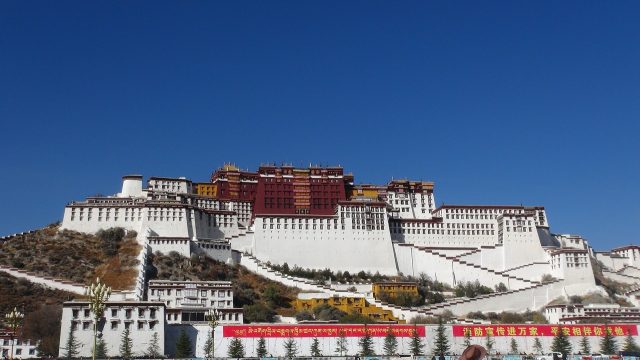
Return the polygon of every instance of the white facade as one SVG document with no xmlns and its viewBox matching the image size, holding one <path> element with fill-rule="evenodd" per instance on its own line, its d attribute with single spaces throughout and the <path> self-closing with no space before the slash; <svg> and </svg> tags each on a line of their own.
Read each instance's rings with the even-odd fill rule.
<svg viewBox="0 0 640 360">
<path fill-rule="evenodd" d="M 12 332 L 3 328 L 0 332 L 0 355 L 5 359 L 11 358 L 20 359 L 37 358 L 37 344 L 28 339 L 24 339 L 12 336 Z M 13 347 L 13 353 L 11 352 Z"/>
<path fill-rule="evenodd" d="M 194 250 L 220 261 L 228 262 L 232 260 L 228 239 L 238 235 L 238 214 L 228 209 L 235 206 L 243 211 L 242 216 L 246 217 L 247 207 L 241 204 L 230 204 L 192 194 L 191 181 L 184 179 L 150 178 L 148 190 L 141 190 L 142 177 L 138 176 L 124 176 L 122 190 L 118 195 L 109 197 L 91 197 L 83 201 L 70 203 L 65 208 L 61 229 L 65 229 L 87 233 L 95 233 L 100 230 L 119 227 L 129 231 L 135 231 L 139 234 L 138 239 L 142 244 L 146 240 L 152 252 L 159 251 L 165 253 L 175 251 L 184 256 L 189 256 Z M 197 246 L 198 243 L 207 245 Z"/>
<path fill-rule="evenodd" d="M 382 203 L 376 202 L 347 202 L 339 204 L 335 216 L 315 216 L 309 215 L 287 216 L 256 216 L 254 223 L 254 235 L 253 254 L 263 261 L 279 264 L 287 263 L 291 266 L 297 265 L 306 268 L 324 269 L 329 268 L 335 271 L 378 271 L 382 274 L 396 274 L 397 270 L 387 224 L 386 206 Z"/>
<path fill-rule="evenodd" d="M 189 194 L 193 193 L 193 189 L 192 182 L 183 177 L 177 178 L 151 177 L 148 182 L 149 189 L 154 191 L 161 192 L 165 192 L 183 194 Z"/>
<path fill-rule="evenodd" d="M 544 312 L 545 317 L 550 323 L 559 324 L 576 324 L 593 319 L 605 319 L 609 322 L 626 323 L 637 323 L 640 319 L 640 308 L 634 307 L 622 307 L 617 304 L 590 304 L 586 305 L 578 304 L 570 305 L 552 305 L 545 307 Z"/>
<path fill-rule="evenodd" d="M 224 324 L 239 324 L 243 323 L 242 308 L 233 308 L 233 293 L 231 281 L 182 281 L 160 280 L 150 280 L 148 287 L 148 299 L 154 301 L 160 301 L 166 304 L 167 310 L 167 322 L 171 324 L 178 323 L 187 323 L 206 322 L 205 316 L 209 309 L 216 309 L 219 313 L 219 323 Z"/>
<path fill-rule="evenodd" d="M 105 342 L 108 356 L 113 357 L 119 356 L 119 348 L 123 332 L 127 327 L 130 332 L 130 337 L 135 345 L 133 349 L 135 356 L 143 356 L 155 333 L 158 339 L 159 351 L 164 354 L 165 324 L 165 304 L 161 302 L 143 302 L 125 301 L 123 302 L 108 302 L 102 319 L 99 324 L 99 330 L 101 337 Z M 94 321 L 93 315 L 89 308 L 89 303 L 85 301 L 72 301 L 63 303 L 60 339 L 60 356 L 64 356 L 65 348 L 71 329 L 73 329 L 74 337 L 80 345 L 78 349 L 80 357 L 91 357 L 93 348 Z"/>
<path fill-rule="evenodd" d="M 426 191 L 415 192 L 411 191 L 407 192 L 400 192 L 388 189 L 386 203 L 392 206 L 393 210 L 390 214 L 392 217 L 402 219 L 430 219 L 432 216 L 432 212 L 435 208 L 435 201 L 433 191 Z"/>
<path fill-rule="evenodd" d="M 554 277 L 564 279 L 571 282 L 587 284 L 592 284 L 595 288 L 595 279 L 593 275 L 593 271 L 588 250 L 582 250 L 567 248 L 554 251 L 551 254 L 551 273 Z"/>
</svg>

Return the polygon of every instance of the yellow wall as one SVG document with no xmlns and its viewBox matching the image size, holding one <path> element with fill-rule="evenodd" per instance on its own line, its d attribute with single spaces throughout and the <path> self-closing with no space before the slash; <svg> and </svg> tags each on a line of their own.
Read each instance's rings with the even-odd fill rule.
<svg viewBox="0 0 640 360">
<path fill-rule="evenodd" d="M 217 186 L 216 184 L 206 183 L 197 183 L 196 185 L 195 183 L 196 194 L 209 197 L 216 197 Z"/>
<path fill-rule="evenodd" d="M 369 198 L 374 200 L 378 200 L 379 198 L 379 192 L 377 189 L 365 188 L 357 188 L 357 187 L 352 189 L 351 193 L 349 198 L 358 197 L 364 197 Z"/>
<path fill-rule="evenodd" d="M 378 283 L 373 283 L 372 288 L 374 298 L 379 299 L 384 292 L 394 299 L 397 295 L 401 292 L 413 294 L 417 296 L 419 295 L 418 290 L 417 283 L 403 282 L 382 282 Z"/>
<path fill-rule="evenodd" d="M 382 309 L 374 305 L 369 304 L 364 298 L 340 297 L 333 297 L 329 298 L 296 299 L 292 303 L 296 311 L 306 310 L 311 311 L 316 307 L 325 304 L 335 307 L 344 312 L 349 313 L 355 312 L 366 316 L 375 321 L 394 321 L 400 323 L 405 323 L 405 320 L 400 320 L 394 317 L 391 311 Z"/>
</svg>

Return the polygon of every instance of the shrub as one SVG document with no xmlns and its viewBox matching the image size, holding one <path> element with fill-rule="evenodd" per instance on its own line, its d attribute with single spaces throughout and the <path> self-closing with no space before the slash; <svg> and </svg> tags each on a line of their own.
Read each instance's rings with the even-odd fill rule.
<svg viewBox="0 0 640 360">
<path fill-rule="evenodd" d="M 335 320 L 339 320 L 348 314 L 335 307 L 326 304 L 322 304 L 314 308 L 313 310 L 316 319 L 326 321 Z"/>
<path fill-rule="evenodd" d="M 297 321 L 312 320 L 314 320 L 314 316 L 310 311 L 304 310 L 299 312 L 298 312 L 295 317 Z"/>
<path fill-rule="evenodd" d="M 273 309 L 269 307 L 262 303 L 256 303 L 252 305 L 245 305 L 243 308 L 244 315 L 243 316 L 245 323 L 262 322 L 274 322 L 276 313 Z"/>
<path fill-rule="evenodd" d="M 459 297 L 464 297 L 473 298 L 477 296 L 492 293 L 493 291 L 492 289 L 486 286 L 482 285 L 477 280 L 474 282 L 467 282 L 458 284 L 455 289 L 455 295 Z"/>
<path fill-rule="evenodd" d="M 103 253 L 107 256 L 113 256 L 117 254 L 118 248 L 120 243 L 125 235 L 125 230 L 122 228 L 111 228 L 106 230 L 101 230 L 96 233 L 96 235 L 102 242 L 102 247 Z"/>
</svg>

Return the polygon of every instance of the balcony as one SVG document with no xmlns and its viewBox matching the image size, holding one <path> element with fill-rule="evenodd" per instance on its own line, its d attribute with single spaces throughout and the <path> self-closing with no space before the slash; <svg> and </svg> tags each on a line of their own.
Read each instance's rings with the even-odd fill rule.
<svg viewBox="0 0 640 360">
<path fill-rule="evenodd" d="M 181 302 L 180 306 L 187 307 L 204 307 L 205 305 L 200 302 L 196 300 L 185 299 Z"/>
</svg>

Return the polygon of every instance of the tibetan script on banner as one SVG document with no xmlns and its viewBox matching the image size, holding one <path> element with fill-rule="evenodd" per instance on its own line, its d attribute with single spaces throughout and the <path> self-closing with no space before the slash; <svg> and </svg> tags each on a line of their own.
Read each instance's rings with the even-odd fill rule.
<svg viewBox="0 0 640 360">
<path fill-rule="evenodd" d="M 605 325 L 530 325 L 532 324 L 518 325 L 507 324 L 503 325 L 453 325 L 453 337 L 462 337 L 468 334 L 472 337 L 497 336 L 495 337 L 506 336 L 512 337 L 517 336 L 556 336 L 560 330 L 567 336 L 603 336 L 605 332 Z M 638 335 L 637 328 L 635 325 L 626 324 L 614 325 L 611 324 L 607 326 L 610 333 L 615 336 Z"/>
<path fill-rule="evenodd" d="M 282 337 L 286 338 L 291 337 L 336 337 L 340 336 L 351 337 L 361 337 L 365 335 L 365 325 L 236 325 L 223 326 L 223 337 L 255 338 L 263 337 L 267 338 Z M 425 337 L 425 326 L 401 325 L 366 325 L 366 331 L 373 337 L 385 337 L 390 329 L 396 337 L 409 337 L 413 336 L 415 330 L 420 337 Z"/>
</svg>

